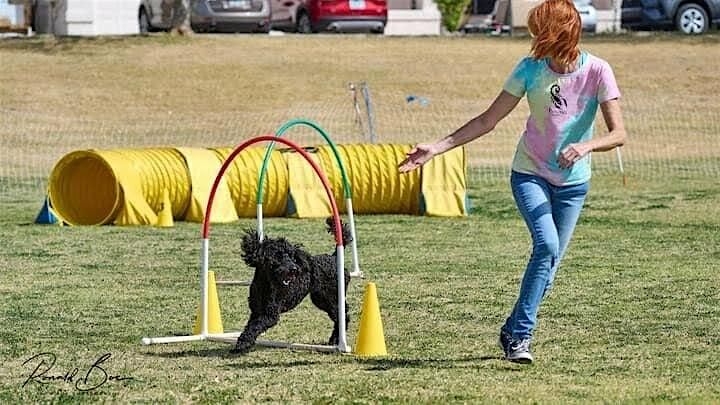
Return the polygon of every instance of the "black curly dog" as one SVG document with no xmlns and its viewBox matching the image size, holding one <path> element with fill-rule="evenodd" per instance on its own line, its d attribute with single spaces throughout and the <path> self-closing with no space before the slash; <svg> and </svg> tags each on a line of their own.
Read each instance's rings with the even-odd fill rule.
<svg viewBox="0 0 720 405">
<path fill-rule="evenodd" d="M 261 243 L 256 230 L 247 230 L 242 241 L 243 259 L 247 265 L 255 269 L 253 279 L 250 286 L 249 299 L 250 317 L 232 352 L 243 354 L 249 352 L 254 345 L 258 336 L 277 324 L 280 314 L 287 312 L 296 307 L 309 294 L 314 305 L 328 314 L 334 325 L 329 341 L 330 346 L 337 344 L 339 332 L 336 253 L 312 256 L 300 245 L 294 244 L 283 238 L 272 239 L 265 237 Z M 343 245 L 349 243 L 353 240 L 347 225 L 342 224 Z M 329 233 L 335 234 L 334 223 L 331 218 L 326 221 Z M 345 284 L 349 286 L 350 276 L 345 269 Z M 345 319 L 349 323 L 346 304 Z"/>
</svg>

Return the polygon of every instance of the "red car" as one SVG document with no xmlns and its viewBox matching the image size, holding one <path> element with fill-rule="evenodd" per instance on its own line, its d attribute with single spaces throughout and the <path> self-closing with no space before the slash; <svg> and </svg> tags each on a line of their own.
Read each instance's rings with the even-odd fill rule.
<svg viewBox="0 0 720 405">
<path fill-rule="evenodd" d="M 271 24 L 273 29 L 294 31 L 303 33 L 318 32 L 370 32 L 383 33 L 387 19 L 387 0 L 271 0 Z"/>
</svg>

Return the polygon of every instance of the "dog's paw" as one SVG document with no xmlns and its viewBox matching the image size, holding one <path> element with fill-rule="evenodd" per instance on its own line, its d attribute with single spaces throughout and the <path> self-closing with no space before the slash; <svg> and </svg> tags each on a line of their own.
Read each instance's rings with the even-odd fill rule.
<svg viewBox="0 0 720 405">
<path fill-rule="evenodd" d="M 244 355 L 248 353 L 252 350 L 253 346 L 253 344 L 252 343 L 242 342 L 238 342 L 233 349 L 232 348 L 230 352 L 231 354 L 240 355 Z"/>
</svg>

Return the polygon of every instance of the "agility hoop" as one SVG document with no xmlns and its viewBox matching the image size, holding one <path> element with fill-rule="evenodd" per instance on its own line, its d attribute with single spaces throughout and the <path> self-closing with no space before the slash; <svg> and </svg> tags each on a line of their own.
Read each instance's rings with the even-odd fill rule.
<svg viewBox="0 0 720 405">
<path fill-rule="evenodd" d="M 208 201 L 202 226 L 200 280 L 201 300 L 200 321 L 200 334 L 196 335 L 149 338 L 142 338 L 143 345 L 185 342 L 207 340 L 227 343 L 235 341 L 241 332 L 233 332 L 218 334 L 208 334 L 208 285 L 210 220 L 212 207 L 216 191 L 227 169 L 238 154 L 249 146 L 261 142 L 279 142 L 297 151 L 310 164 L 322 183 L 331 205 L 334 222 L 336 249 L 336 262 L 338 282 L 338 345 L 309 345 L 278 342 L 256 341 L 257 345 L 305 350 L 325 351 L 349 353 L 352 349 L 347 345 L 345 306 L 344 250 L 341 223 L 338 209 L 328 179 L 306 151 L 291 141 L 273 135 L 266 135 L 252 138 L 236 147 L 223 163 L 215 179 L 209 195 Z"/>
<path fill-rule="evenodd" d="M 290 129 L 296 126 L 305 126 L 313 129 L 326 141 L 332 152 L 339 167 L 343 185 L 344 197 L 347 209 L 349 223 L 352 239 L 351 245 L 352 261 L 352 269 L 350 273 L 350 277 L 362 277 L 363 275 L 360 269 L 357 245 L 357 235 L 355 225 L 352 201 L 351 188 L 342 160 L 335 144 L 327 133 L 316 123 L 312 121 L 301 119 L 295 119 L 287 122 L 276 131 L 275 136 L 280 138 Z M 263 191 L 266 173 L 269 165 L 271 155 L 275 147 L 275 143 L 271 142 L 266 149 L 257 186 L 256 201 L 256 206 L 257 228 L 260 241 L 264 239 L 263 212 Z"/>
</svg>

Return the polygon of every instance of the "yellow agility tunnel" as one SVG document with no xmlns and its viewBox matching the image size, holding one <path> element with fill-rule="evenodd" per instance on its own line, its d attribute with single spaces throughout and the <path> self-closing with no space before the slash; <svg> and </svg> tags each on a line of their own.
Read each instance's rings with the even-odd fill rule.
<svg viewBox="0 0 720 405">
<path fill-rule="evenodd" d="M 169 194 L 173 219 L 202 223 L 212 183 L 232 148 L 153 148 L 146 149 L 84 150 L 71 152 L 60 159 L 51 172 L 48 188 L 50 203 L 55 213 L 63 222 L 73 225 L 154 225 L 163 206 L 163 193 Z M 405 174 L 398 173 L 397 167 L 412 145 L 368 144 L 336 146 L 351 186 L 353 209 L 356 214 L 399 214 L 441 216 L 466 216 L 466 156 L 463 148 L 458 148 L 435 158 L 418 170 Z M 331 210 L 320 181 L 299 154 L 290 150 L 275 150 L 271 153 L 263 185 L 263 210 L 265 216 L 324 217 L 331 215 Z M 231 222 L 241 218 L 256 217 L 257 186 L 266 149 L 258 147 L 245 149 L 234 159 L 217 190 L 211 215 L 211 222 Z M 328 177 L 341 212 L 345 212 L 341 172 L 330 147 L 324 145 L 306 149 Z"/>
</svg>

